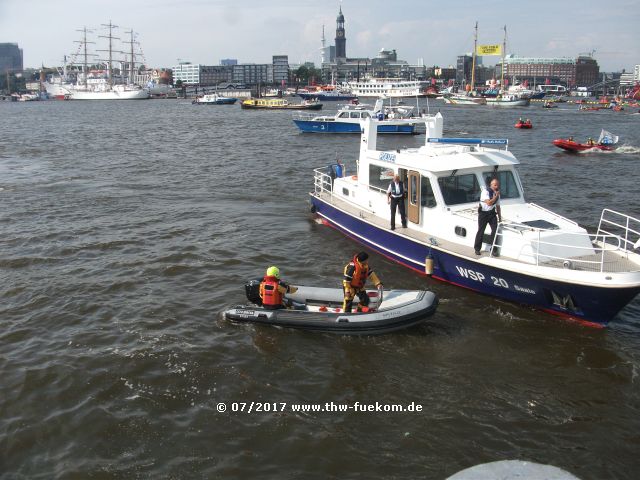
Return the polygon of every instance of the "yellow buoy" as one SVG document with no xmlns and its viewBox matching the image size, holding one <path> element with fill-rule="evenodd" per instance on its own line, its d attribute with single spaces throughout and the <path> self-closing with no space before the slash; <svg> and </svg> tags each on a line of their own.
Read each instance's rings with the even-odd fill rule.
<svg viewBox="0 0 640 480">
<path fill-rule="evenodd" d="M 434 264 L 433 256 L 429 255 L 425 258 L 425 272 L 428 276 L 433 274 Z"/>
</svg>

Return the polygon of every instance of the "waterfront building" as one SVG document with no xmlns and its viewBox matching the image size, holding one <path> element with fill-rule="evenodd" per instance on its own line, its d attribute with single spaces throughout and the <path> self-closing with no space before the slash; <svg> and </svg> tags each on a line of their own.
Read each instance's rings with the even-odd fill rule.
<svg viewBox="0 0 640 480">
<path fill-rule="evenodd" d="M 287 55 L 275 55 L 272 57 L 273 73 L 273 82 L 274 84 L 283 86 L 289 84 L 289 71 L 290 69 Z"/>
<path fill-rule="evenodd" d="M 250 85 L 256 85 L 261 84 L 266 85 L 270 85 L 274 83 L 274 68 L 273 64 L 240 64 L 232 66 L 233 70 L 232 82 L 237 84 Z"/>
<path fill-rule="evenodd" d="M 321 68 L 324 83 L 337 83 L 360 80 L 365 77 L 384 78 L 400 78 L 408 80 L 426 80 L 426 69 L 423 64 L 411 65 L 403 60 L 398 60 L 397 51 L 382 48 L 375 58 L 361 57 L 347 57 L 346 48 L 345 18 L 340 7 L 336 22 L 335 47 L 322 46 L 321 50 L 325 59 Z M 327 47 L 329 51 L 329 57 L 328 62 L 326 57 Z M 330 49 L 335 48 L 335 55 Z"/>
<path fill-rule="evenodd" d="M 5 72 L 19 73 L 23 71 L 23 50 L 19 48 L 18 43 L 0 43 L 0 73 L 4 74 Z"/>
<path fill-rule="evenodd" d="M 599 74 L 599 67 L 596 60 L 589 56 L 580 56 L 576 58 L 563 57 L 553 58 L 543 58 L 521 57 L 514 55 L 507 55 L 504 60 L 505 64 L 504 77 L 510 79 L 515 79 L 520 82 L 527 80 L 531 85 L 544 83 L 561 84 L 570 87 L 588 87 L 598 82 Z M 496 78 L 500 78 L 501 70 L 501 63 L 496 64 Z"/>
<path fill-rule="evenodd" d="M 180 80 L 184 84 L 189 85 L 212 86 L 225 82 L 231 82 L 233 77 L 233 69 L 236 67 L 226 65 L 210 66 L 186 62 L 172 67 L 173 79 L 174 83 Z"/>
</svg>

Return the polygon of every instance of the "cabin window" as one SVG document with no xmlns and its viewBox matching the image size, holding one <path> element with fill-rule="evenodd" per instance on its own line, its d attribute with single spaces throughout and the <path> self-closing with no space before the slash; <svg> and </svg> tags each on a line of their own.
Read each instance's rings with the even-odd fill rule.
<svg viewBox="0 0 640 480">
<path fill-rule="evenodd" d="M 368 112 L 363 112 L 362 114 L 362 118 L 370 118 L 370 116 Z"/>
<path fill-rule="evenodd" d="M 369 166 L 369 184 L 370 188 L 376 188 L 381 190 L 386 191 L 390 183 L 393 179 L 394 173 L 393 169 L 392 169 L 387 166 L 382 166 L 371 164 Z"/>
<path fill-rule="evenodd" d="M 359 118 L 360 116 L 359 112 L 350 112 L 350 117 L 353 118 Z"/>
<path fill-rule="evenodd" d="M 410 178 L 411 184 L 410 189 L 409 189 L 411 193 L 410 202 L 413 205 L 417 205 L 418 189 L 418 176 L 416 175 L 411 175 Z"/>
<path fill-rule="evenodd" d="M 428 208 L 434 208 L 437 204 L 431 183 L 429 179 L 425 177 L 421 177 L 421 205 Z"/>
<path fill-rule="evenodd" d="M 477 178 L 475 174 L 464 174 L 462 175 L 456 175 L 438 178 L 438 183 L 443 196 L 444 200 L 447 205 L 454 205 L 479 201 L 480 195 L 480 187 Z"/>
<path fill-rule="evenodd" d="M 339 118 L 349 118 L 349 112 L 342 112 L 339 116 Z"/>
<path fill-rule="evenodd" d="M 501 199 L 518 198 L 520 197 L 520 193 L 518 189 L 517 184 L 512 171 L 507 170 L 494 172 L 493 171 L 483 172 L 482 177 L 486 180 L 495 177 L 500 181 L 500 189 Z"/>
</svg>

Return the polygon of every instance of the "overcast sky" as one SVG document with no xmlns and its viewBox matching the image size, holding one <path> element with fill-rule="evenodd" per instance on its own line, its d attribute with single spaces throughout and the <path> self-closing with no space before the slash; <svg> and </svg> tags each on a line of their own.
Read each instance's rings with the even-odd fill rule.
<svg viewBox="0 0 640 480">
<path fill-rule="evenodd" d="M 341 4 L 345 20 L 347 57 L 373 57 L 382 49 L 397 49 L 398 57 L 411 63 L 442 66 L 455 65 L 456 56 L 473 50 L 473 26 L 479 22 L 479 44 L 503 43 L 503 25 L 507 24 L 507 52 L 523 56 L 552 57 L 571 57 L 592 52 L 602 71 L 631 71 L 640 61 L 640 2 L 636 0 L 556 0 L 516 1 L 496 0 L 470 1 L 394 0 L 181 0 L 0 0 L 0 42 L 14 42 L 24 49 L 24 67 L 61 65 L 63 56 L 75 54 L 81 34 L 77 30 L 85 26 L 94 29 L 94 36 L 106 34 L 101 24 L 112 22 L 120 27 L 115 35 L 124 37 L 123 32 L 132 28 L 136 31 L 149 67 L 170 67 L 180 60 L 217 66 L 222 58 L 235 58 L 241 63 L 270 63 L 273 54 L 287 54 L 291 63 L 320 62 L 320 41 L 323 24 L 328 45 L 334 44 L 337 12 Z M 495 64 L 495 57 L 486 57 L 485 64 Z M 97 39 L 99 48 L 104 48 L 104 39 Z"/>
</svg>

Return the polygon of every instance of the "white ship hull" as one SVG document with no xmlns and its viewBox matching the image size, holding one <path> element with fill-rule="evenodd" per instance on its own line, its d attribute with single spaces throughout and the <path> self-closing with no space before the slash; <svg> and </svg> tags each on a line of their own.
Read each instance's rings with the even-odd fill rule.
<svg viewBox="0 0 640 480">
<path fill-rule="evenodd" d="M 70 99 L 75 100 L 126 100 L 149 99 L 149 91 L 145 89 L 134 90 L 116 89 L 103 91 L 91 91 L 73 90 L 70 94 Z"/>
</svg>

